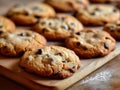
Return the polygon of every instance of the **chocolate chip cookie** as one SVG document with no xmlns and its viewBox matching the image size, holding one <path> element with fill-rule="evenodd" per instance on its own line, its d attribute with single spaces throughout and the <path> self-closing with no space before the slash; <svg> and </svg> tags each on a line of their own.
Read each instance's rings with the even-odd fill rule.
<svg viewBox="0 0 120 90">
<path fill-rule="evenodd" d="M 74 34 L 68 38 L 67 38 L 65 42 L 67 47 L 71 49 L 77 53 L 75 54 L 77 54 L 82 58 L 91 58 L 100 57 L 104 56 L 108 54 L 113 50 L 115 49 L 116 41 L 115 42 L 114 38 L 111 37 L 110 34 L 104 31 L 100 30 L 91 29 L 87 29 L 80 32 L 76 32 L 78 33 Z"/>
<path fill-rule="evenodd" d="M 32 51 L 28 51 L 25 53 L 21 59 L 20 64 L 20 66 L 26 68 L 24 69 L 30 72 L 33 72 L 40 75 L 41 76 L 52 78 L 63 79 L 73 75 L 79 68 L 80 66 L 80 61 L 77 55 L 72 51 L 66 48 L 58 46 L 47 46 L 43 48 L 33 49 Z"/>
<path fill-rule="evenodd" d="M 78 10 L 82 8 L 86 8 L 89 4 L 88 0 L 45 0 L 45 2 L 52 6 L 56 9 L 60 11 L 69 12 L 76 12 L 74 11 Z"/>
<path fill-rule="evenodd" d="M 81 10 L 79 10 L 76 16 L 79 20 L 80 21 L 85 25 L 93 25 L 94 26 L 103 25 L 110 22 L 112 23 L 117 21 L 119 19 L 120 15 L 119 11 L 116 7 L 109 5 L 96 4 L 92 4 L 94 5 L 90 5 L 88 8 Z"/>
<path fill-rule="evenodd" d="M 115 23 L 109 23 L 104 26 L 103 30 L 104 30 L 111 34 L 111 36 L 113 36 L 116 40 L 120 40 L 120 20 Z"/>
<path fill-rule="evenodd" d="M 46 40 L 43 36 L 38 34 L 38 33 L 26 30 L 18 30 L 11 32 L 7 32 L 0 35 L 0 55 L 13 57 L 20 56 L 27 50 L 30 50 L 34 48 L 41 47 L 45 46 L 46 44 Z"/>
<path fill-rule="evenodd" d="M 13 20 L 16 24 L 23 25 L 28 25 L 35 24 L 37 22 L 38 18 L 44 17 L 48 17 L 56 15 L 55 14 L 55 12 L 53 8 L 46 4 L 38 2 L 39 3 L 32 3 L 24 5 L 16 5 L 8 11 L 7 16 Z"/>
<path fill-rule="evenodd" d="M 69 36 L 70 36 L 71 33 L 74 33 L 82 30 L 83 29 L 83 25 L 76 19 L 72 16 L 64 14 L 58 14 L 54 17 L 47 18 L 43 18 L 39 19 L 38 23 L 33 27 L 33 31 L 34 30 L 39 33 L 46 37 L 48 40 L 62 40 Z"/>
<path fill-rule="evenodd" d="M 10 20 L 2 16 L 0 16 L 0 34 L 2 34 L 4 32 L 10 31 L 14 31 L 16 27 L 14 23 Z"/>
</svg>

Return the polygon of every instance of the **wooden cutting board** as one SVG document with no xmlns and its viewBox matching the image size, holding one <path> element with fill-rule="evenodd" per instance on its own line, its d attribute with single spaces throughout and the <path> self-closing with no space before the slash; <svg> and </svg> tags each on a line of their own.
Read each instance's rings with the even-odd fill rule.
<svg viewBox="0 0 120 90">
<path fill-rule="evenodd" d="M 102 66 L 106 63 L 113 59 L 115 57 L 119 54 L 120 54 L 120 43 L 118 42 L 117 41 L 117 45 L 115 50 L 113 51 L 108 55 L 104 57 L 100 58 L 91 59 L 87 59 L 81 60 L 81 68 L 72 76 L 66 79 L 60 80 L 51 79 L 47 78 L 43 78 L 37 75 L 30 73 L 26 72 L 21 68 L 19 66 L 19 60 L 21 59 L 17 58 L 8 58 L 0 57 L 0 74 L 7 77 L 20 83 L 26 86 L 31 89 L 38 90 L 61 90 L 65 89 L 76 82 L 80 80 L 86 76 Z M 54 42 L 55 45 L 62 45 L 62 43 L 59 43 L 55 42 L 57 43 Z M 49 46 L 51 44 L 53 44 L 53 42 L 49 42 Z"/>
</svg>

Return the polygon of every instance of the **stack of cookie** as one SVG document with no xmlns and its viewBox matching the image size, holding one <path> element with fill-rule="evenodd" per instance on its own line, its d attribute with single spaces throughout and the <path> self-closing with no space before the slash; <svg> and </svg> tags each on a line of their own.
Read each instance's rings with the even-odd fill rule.
<svg viewBox="0 0 120 90">
<path fill-rule="evenodd" d="M 44 0 L 44 2 L 39 2 L 22 5 L 16 5 L 11 8 L 7 13 L 6 16 L 12 20 L 10 20 L 1 16 L 0 19 L 0 53 L 2 56 L 13 57 L 20 57 L 21 55 L 20 66 L 25 68 L 26 71 L 32 72 L 44 77 L 63 79 L 72 76 L 80 67 L 80 58 L 93 58 L 102 57 L 107 55 L 112 51 L 114 50 L 116 46 L 116 42 L 115 37 L 118 41 L 120 39 L 119 35 L 119 28 L 120 24 L 118 20 L 120 18 L 120 14 L 119 9 L 112 5 L 103 4 L 94 4 L 96 3 L 106 3 L 114 1 L 115 0 L 90 0 L 90 1 L 95 3 L 93 4 L 91 3 L 87 0 Z M 60 42 L 64 43 L 66 47 L 50 45 L 46 46 L 47 42 L 52 42 L 57 42 L 61 41 Z M 33 30 L 28 30 L 22 29 L 20 30 L 16 29 L 15 23 L 17 25 L 28 26 Z M 99 26 L 104 26 L 104 30 L 90 29 L 91 28 L 87 29 L 83 27 L 85 26 L 90 26 L 94 27 Z"/>
</svg>

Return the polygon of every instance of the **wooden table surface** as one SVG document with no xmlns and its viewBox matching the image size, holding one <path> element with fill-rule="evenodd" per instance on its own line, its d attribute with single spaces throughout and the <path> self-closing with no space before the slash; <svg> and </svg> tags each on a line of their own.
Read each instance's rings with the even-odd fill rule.
<svg viewBox="0 0 120 90">
<path fill-rule="evenodd" d="M 67 90 L 120 90 L 120 55 L 119 55 L 116 57 L 111 61 L 100 68 L 86 77 L 80 81 L 69 87 Z M 28 90 L 27 88 L 22 85 L 19 84 L 0 75 L 0 90 Z M 29 1 L 34 1 L 32 0 L 0 0 L 0 13 L 1 15 L 5 13 L 11 6 L 17 3 L 25 3 Z M 35 1 L 39 1 L 41 0 L 33 0 Z"/>
</svg>

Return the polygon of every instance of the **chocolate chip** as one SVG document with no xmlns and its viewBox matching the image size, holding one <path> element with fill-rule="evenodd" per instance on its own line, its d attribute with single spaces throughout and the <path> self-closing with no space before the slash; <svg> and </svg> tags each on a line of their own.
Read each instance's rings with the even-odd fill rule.
<svg viewBox="0 0 120 90">
<path fill-rule="evenodd" d="M 104 44 L 104 48 L 107 49 L 109 49 L 109 45 L 106 41 Z"/>
<path fill-rule="evenodd" d="M 66 17 L 57 17 L 57 19 L 59 19 L 63 21 L 65 18 Z"/>
<path fill-rule="evenodd" d="M 82 44 L 80 42 L 76 42 L 76 45 L 79 46 Z"/>
<path fill-rule="evenodd" d="M 102 10 L 102 8 L 101 7 L 97 7 L 96 6 L 95 11 L 97 11 L 101 12 Z"/>
<path fill-rule="evenodd" d="M 109 22 L 103 21 L 103 23 L 104 25 L 108 23 Z"/>
<path fill-rule="evenodd" d="M 74 70 L 76 66 L 74 65 L 68 70 L 73 73 L 76 72 Z"/>
<path fill-rule="evenodd" d="M 89 14 L 93 15 L 97 15 L 96 14 L 95 12 L 93 12 Z"/>
<path fill-rule="evenodd" d="M 75 69 L 76 65 L 73 65 L 72 69 Z"/>
<path fill-rule="evenodd" d="M 78 32 L 74 34 L 81 35 L 81 32 Z"/>
<path fill-rule="evenodd" d="M 51 63 L 55 61 L 54 60 L 53 58 L 49 58 L 49 59 Z"/>
<path fill-rule="evenodd" d="M 109 39 L 109 37 L 105 37 L 105 39 Z"/>
<path fill-rule="evenodd" d="M 35 6 L 30 9 L 34 10 L 38 10 L 40 8 L 36 6 Z"/>
<path fill-rule="evenodd" d="M 50 57 L 49 54 L 44 55 L 47 57 Z"/>
<path fill-rule="evenodd" d="M 118 10 L 117 9 L 113 9 L 113 12 L 117 12 Z"/>
<path fill-rule="evenodd" d="M 21 33 L 19 34 L 17 35 L 19 36 L 26 36 L 26 33 Z"/>
<path fill-rule="evenodd" d="M 40 24 L 45 25 L 46 23 L 47 22 L 44 21 L 40 22 Z"/>
<path fill-rule="evenodd" d="M 0 34 L 4 33 L 3 32 L 3 30 L 0 30 Z"/>
<path fill-rule="evenodd" d="M 53 24 L 50 22 L 47 24 L 50 26 Z"/>
<path fill-rule="evenodd" d="M 67 63 L 67 61 L 66 60 L 62 60 L 63 63 Z"/>
<path fill-rule="evenodd" d="M 67 25 L 63 25 L 60 27 L 66 30 L 68 30 L 69 29 Z"/>
<path fill-rule="evenodd" d="M 44 33 L 48 31 L 46 28 L 43 28 L 42 31 L 42 33 Z"/>
<path fill-rule="evenodd" d="M 110 31 L 113 32 L 115 31 L 115 26 L 111 25 L 110 27 Z"/>
<path fill-rule="evenodd" d="M 29 13 L 27 12 L 22 13 L 26 16 L 29 16 Z"/>
<path fill-rule="evenodd" d="M 38 16 L 35 15 L 34 17 L 37 19 L 40 19 L 42 17 Z"/>
<path fill-rule="evenodd" d="M 52 22 L 48 21 L 43 21 L 39 23 L 49 26 L 53 25 L 52 24 Z"/>
<path fill-rule="evenodd" d="M 35 53 L 38 54 L 42 54 L 42 49 L 37 49 L 39 50 Z"/>
<path fill-rule="evenodd" d="M 75 23 L 71 22 L 70 24 L 75 27 L 77 25 Z"/>
<path fill-rule="evenodd" d="M 54 55 L 58 55 L 62 56 L 62 53 L 57 53 Z"/>
</svg>

